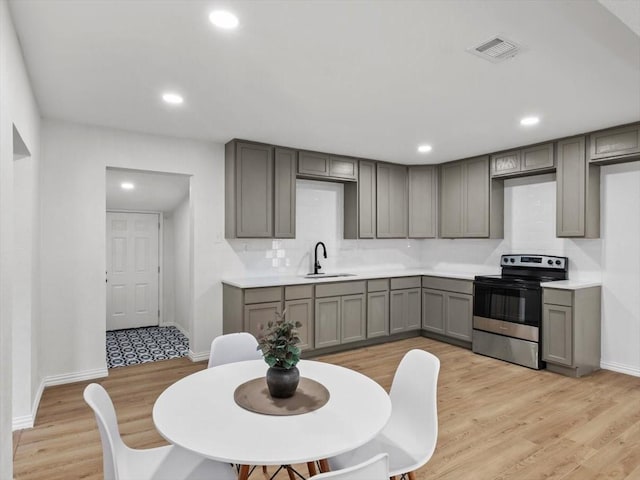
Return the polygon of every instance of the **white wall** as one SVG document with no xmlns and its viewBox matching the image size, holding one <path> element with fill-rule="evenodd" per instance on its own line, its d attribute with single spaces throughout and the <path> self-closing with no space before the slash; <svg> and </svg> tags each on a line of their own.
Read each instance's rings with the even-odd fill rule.
<svg viewBox="0 0 640 480">
<path fill-rule="evenodd" d="M 184 332 L 189 333 L 189 319 L 191 316 L 191 309 L 192 301 L 191 297 L 192 285 L 190 274 L 192 242 L 191 217 L 191 211 L 189 197 L 186 197 L 180 205 L 176 207 L 172 213 L 172 217 L 174 226 L 174 265 L 173 263 L 174 281 L 175 314 L 174 323 Z"/>
<path fill-rule="evenodd" d="M 174 266 L 175 262 L 173 220 L 172 212 L 162 212 L 162 273 L 162 294 L 160 298 L 162 305 L 162 324 L 174 325 L 175 321 L 175 280 Z"/>
<path fill-rule="evenodd" d="M 29 190 L 30 208 L 19 211 L 31 221 L 38 216 L 38 193 L 34 184 L 40 155 L 39 148 L 40 118 L 8 9 L 6 0 L 0 0 L 0 365 L 0 465 L 0 478 L 12 478 L 12 439 L 11 434 L 13 412 L 31 414 L 33 384 L 39 383 L 34 365 L 37 361 L 38 318 L 38 304 L 37 291 L 29 287 L 25 293 L 14 288 L 14 277 L 18 267 L 15 257 L 15 240 L 27 239 L 33 246 L 38 240 L 38 230 L 31 232 L 20 231 L 17 239 L 14 227 L 15 214 L 14 191 L 13 129 L 15 124 L 32 158 L 19 167 L 28 166 L 29 172 L 19 172 L 18 183 Z M 27 336 L 22 326 L 17 337 L 19 344 L 12 346 L 12 327 L 15 303 L 21 315 L 26 314 L 27 328 L 33 331 Z M 32 285 L 33 274 L 38 268 L 38 260 L 28 249 L 23 252 L 26 256 L 31 277 L 26 279 L 27 286 Z M 16 382 L 15 394 L 18 398 L 15 404 L 12 398 L 14 391 L 12 384 L 13 369 L 22 379 Z M 30 312 L 24 313 L 25 297 L 29 298 L 34 306 Z M 22 352 L 16 360 L 12 358 L 13 352 Z"/>
<path fill-rule="evenodd" d="M 602 367 L 640 376 L 640 161 L 632 163 L 601 167 L 602 222 L 603 262 L 602 312 L 603 316 L 602 335 Z"/>
<path fill-rule="evenodd" d="M 224 218 L 224 154 L 222 145 L 134 133 L 57 121 L 44 121 L 43 125 L 42 192 L 42 298 L 43 334 L 48 340 L 42 351 L 48 383 L 94 377 L 107 374 L 104 355 L 105 309 L 104 273 L 105 267 L 105 170 L 106 166 L 191 175 L 191 215 L 193 219 L 193 295 L 189 327 L 192 356 L 206 358 L 211 339 L 221 332 L 221 276 L 220 259 L 229 255 L 228 248 L 222 241 Z"/>
</svg>

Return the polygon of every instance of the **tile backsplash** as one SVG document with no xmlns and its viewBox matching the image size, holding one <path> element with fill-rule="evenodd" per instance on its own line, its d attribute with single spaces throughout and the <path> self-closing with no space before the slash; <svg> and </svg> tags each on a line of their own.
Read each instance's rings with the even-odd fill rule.
<svg viewBox="0 0 640 480">
<path fill-rule="evenodd" d="M 497 270 L 501 253 L 538 253 L 570 257 L 570 278 L 600 279 L 601 240 L 561 239 L 555 237 L 555 218 L 556 198 L 555 173 L 505 181 L 505 239 L 419 239 L 343 240 L 343 185 L 339 183 L 304 180 L 297 180 L 296 221 L 296 239 L 237 239 L 228 241 L 244 269 L 242 276 L 303 275 L 313 269 L 313 249 L 316 242 L 323 241 L 327 248 L 327 259 L 320 257 L 324 272 L 347 272 L 380 269 L 431 268 L 442 271 L 487 273 Z"/>
</svg>

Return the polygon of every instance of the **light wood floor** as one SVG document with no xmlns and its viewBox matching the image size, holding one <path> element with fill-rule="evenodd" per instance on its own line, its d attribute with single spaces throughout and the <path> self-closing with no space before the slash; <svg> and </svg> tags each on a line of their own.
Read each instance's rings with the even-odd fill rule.
<svg viewBox="0 0 640 480">
<path fill-rule="evenodd" d="M 322 360 L 355 369 L 371 377 L 388 390 L 396 367 L 404 353 L 413 348 L 426 349 L 441 359 L 439 386 L 439 436 L 437 448 L 430 462 L 417 473 L 417 480 L 561 479 L 568 480 L 606 479 L 640 479 L 640 379 L 603 370 L 583 379 L 571 379 L 544 371 L 535 371 L 476 355 L 467 350 L 423 338 L 416 338 L 323 357 Z M 14 433 L 14 471 L 16 480 L 102 478 L 101 444 L 93 415 L 82 399 L 82 392 L 88 381 L 45 389 L 34 428 Z M 185 358 L 111 370 L 108 378 L 100 381 L 113 397 L 124 441 L 132 447 L 144 448 L 165 444 L 152 424 L 151 412 L 154 401 L 165 388 L 180 378 L 206 367 L 206 361 L 195 364 Z M 256 472 L 251 478 L 260 480 L 263 474 Z"/>
</svg>

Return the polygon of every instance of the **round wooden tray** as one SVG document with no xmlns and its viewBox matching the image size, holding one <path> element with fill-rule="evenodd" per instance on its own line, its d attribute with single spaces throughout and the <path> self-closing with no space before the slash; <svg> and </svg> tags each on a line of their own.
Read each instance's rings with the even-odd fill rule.
<svg viewBox="0 0 640 480">
<path fill-rule="evenodd" d="M 328 390 L 321 384 L 311 379 L 304 377 L 300 377 L 299 384 L 295 394 L 289 398 L 272 398 L 269 393 L 265 377 L 259 377 L 239 385 L 234 392 L 234 400 L 238 405 L 247 410 L 257 413 L 269 415 L 278 415 L 282 416 L 303 414 L 319 409 L 327 403 L 330 397 Z"/>
</svg>

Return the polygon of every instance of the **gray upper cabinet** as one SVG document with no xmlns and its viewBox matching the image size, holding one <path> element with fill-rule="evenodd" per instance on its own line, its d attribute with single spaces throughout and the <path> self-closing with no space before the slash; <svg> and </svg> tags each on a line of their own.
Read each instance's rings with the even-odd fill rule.
<svg viewBox="0 0 640 480">
<path fill-rule="evenodd" d="M 296 176 L 296 151 L 291 149 L 275 148 L 274 156 L 275 172 L 274 179 L 275 193 L 274 197 L 275 201 L 274 210 L 274 236 L 277 238 L 295 238 Z"/>
<path fill-rule="evenodd" d="M 578 237 L 595 238 L 599 237 L 600 215 L 600 177 L 599 166 L 587 163 L 585 155 L 585 136 L 580 136 L 559 141 L 557 145 L 558 161 L 556 177 L 556 186 L 557 190 L 556 201 L 556 236 L 561 237 Z"/>
<path fill-rule="evenodd" d="M 527 175 L 534 173 L 540 173 L 544 171 L 550 171 L 555 168 L 554 143 L 545 143 L 547 144 L 536 145 L 525 148 L 491 155 L 491 177 L 507 177 Z"/>
<path fill-rule="evenodd" d="M 408 236 L 407 191 L 407 166 L 383 163 L 377 163 L 377 201 L 376 210 L 377 238 L 405 238 Z"/>
<path fill-rule="evenodd" d="M 609 163 L 631 161 L 640 159 L 640 124 L 633 125 L 596 132 L 590 135 L 590 147 L 589 158 L 590 162 Z"/>
<path fill-rule="evenodd" d="M 441 166 L 440 175 L 440 236 L 444 238 L 501 238 L 503 234 L 503 186 L 501 181 L 494 181 L 489 178 L 489 159 L 486 155 L 485 156 L 448 163 Z"/>
<path fill-rule="evenodd" d="M 272 146 L 236 141 L 230 141 L 225 148 L 225 187 L 226 201 L 225 234 L 227 238 L 243 237 L 247 238 L 256 237 L 273 237 L 273 172 L 274 166 Z"/>
<path fill-rule="evenodd" d="M 304 177 L 345 181 L 357 181 L 358 177 L 358 169 L 357 160 L 349 158 L 334 156 L 322 153 L 305 151 L 300 151 L 298 161 L 298 175 Z"/>
<path fill-rule="evenodd" d="M 376 162 L 360 160 L 359 165 L 358 196 L 358 238 L 375 238 L 376 234 Z"/>
<path fill-rule="evenodd" d="M 414 166 L 408 167 L 408 233 L 410 238 L 433 238 L 437 236 L 437 166 L 426 165 L 424 166 Z"/>
</svg>

